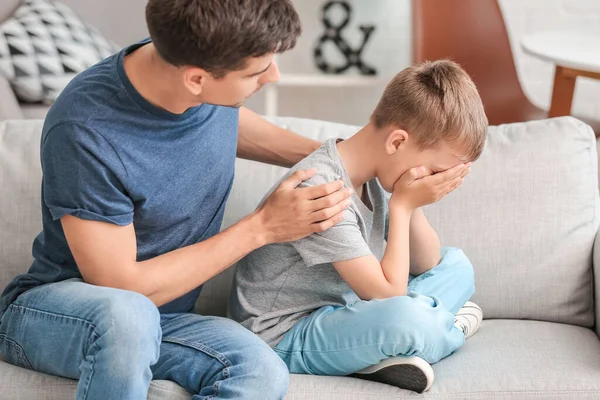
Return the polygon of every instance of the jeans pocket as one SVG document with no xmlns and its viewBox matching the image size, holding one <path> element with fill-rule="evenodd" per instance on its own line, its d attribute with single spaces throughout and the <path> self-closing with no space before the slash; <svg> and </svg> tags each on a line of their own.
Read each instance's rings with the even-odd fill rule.
<svg viewBox="0 0 600 400">
<path fill-rule="evenodd" d="M 24 351 L 22 347 L 16 342 L 7 337 L 5 334 L 0 334 L 0 358 L 9 363 L 10 364 L 23 368 L 29 369 L 33 369 L 29 361 L 26 356 Z"/>
</svg>

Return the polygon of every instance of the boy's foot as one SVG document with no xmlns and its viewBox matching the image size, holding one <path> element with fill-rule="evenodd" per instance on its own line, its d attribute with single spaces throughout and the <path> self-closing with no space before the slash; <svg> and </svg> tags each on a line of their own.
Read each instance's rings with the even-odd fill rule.
<svg viewBox="0 0 600 400">
<path fill-rule="evenodd" d="M 421 393 L 429 389 L 433 383 L 434 377 L 434 373 L 432 367 L 425 361 L 418 357 L 391 357 L 377 364 L 351 375 L 353 377 L 387 384 L 401 388 Z"/>
<path fill-rule="evenodd" d="M 455 316 L 455 321 L 454 325 L 458 328 L 462 330 L 464 334 L 466 339 L 472 336 L 478 329 L 481 323 L 483 317 L 482 310 L 478 305 L 474 303 L 469 301 L 459 310 Z"/>
</svg>

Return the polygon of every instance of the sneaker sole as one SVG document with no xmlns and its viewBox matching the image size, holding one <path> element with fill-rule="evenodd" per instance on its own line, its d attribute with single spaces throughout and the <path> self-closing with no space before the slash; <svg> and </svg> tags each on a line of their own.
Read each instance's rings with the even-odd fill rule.
<svg viewBox="0 0 600 400">
<path fill-rule="evenodd" d="M 418 358 L 412 359 L 410 364 L 406 362 L 406 358 L 397 357 L 393 357 L 385 360 L 381 363 L 363 370 L 349 376 L 357 378 L 386 384 L 413 391 L 418 393 L 422 393 L 430 388 L 433 382 L 434 374 L 430 365 L 423 360 Z"/>
</svg>

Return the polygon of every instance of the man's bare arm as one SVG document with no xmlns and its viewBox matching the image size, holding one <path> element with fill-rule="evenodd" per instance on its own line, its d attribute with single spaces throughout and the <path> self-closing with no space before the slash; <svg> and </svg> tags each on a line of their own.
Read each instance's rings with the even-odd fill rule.
<svg viewBox="0 0 600 400">
<path fill-rule="evenodd" d="M 242 107 L 239 114 L 239 132 L 237 157 L 287 167 L 291 167 L 320 147 L 321 143 L 301 136 L 290 131 L 277 126 L 269 122 L 249 109 Z"/>
<path fill-rule="evenodd" d="M 158 306 L 181 296 L 199 286 L 263 244 L 255 217 L 250 217 L 205 241 L 166 253 L 146 261 L 136 262 L 136 238 L 133 225 L 121 226 L 103 222 L 85 220 L 68 215 L 61 219 L 64 231 L 71 250 L 80 271 L 85 281 L 92 284 L 134 291 L 146 295 Z"/>
<path fill-rule="evenodd" d="M 134 225 L 120 226 L 103 222 L 85 220 L 69 215 L 61 219 L 66 238 L 77 265 L 85 281 L 92 284 L 130 290 L 146 295 L 158 306 L 174 300 L 204 283 L 255 249 L 269 243 L 297 240 L 314 232 L 322 232 L 341 220 L 343 210 L 349 206 L 348 191 L 342 188 L 343 184 L 338 181 L 315 187 L 295 189 L 301 181 L 308 179 L 316 171 L 299 171 L 283 182 L 258 210 L 226 230 L 205 241 L 172 251 L 145 261 L 138 262 Z"/>
<path fill-rule="evenodd" d="M 409 241 L 408 228 L 411 216 L 411 209 L 399 207 L 390 211 L 389 221 L 390 225 L 387 246 L 381 262 L 373 255 L 366 256 L 350 260 L 332 263 L 342 278 L 362 300 L 381 299 L 406 295 L 407 290 L 410 260 L 409 259 Z"/>
</svg>

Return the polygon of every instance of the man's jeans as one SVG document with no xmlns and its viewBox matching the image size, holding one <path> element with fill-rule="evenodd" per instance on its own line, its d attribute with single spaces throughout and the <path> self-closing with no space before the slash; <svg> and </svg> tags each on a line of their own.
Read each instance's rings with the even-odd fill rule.
<svg viewBox="0 0 600 400">
<path fill-rule="evenodd" d="M 31 289 L 20 296 L 0 318 L 0 355 L 4 360 L 21 367 L 78 380 L 77 399 L 138 400 L 146 398 L 151 379 L 164 379 L 174 381 L 194 395 L 192 399 L 281 399 L 285 395 L 289 379 L 286 365 L 262 340 L 235 322 L 223 318 L 186 314 L 160 315 L 157 308 L 147 297 L 134 292 L 90 285 L 75 279 Z"/>
</svg>

